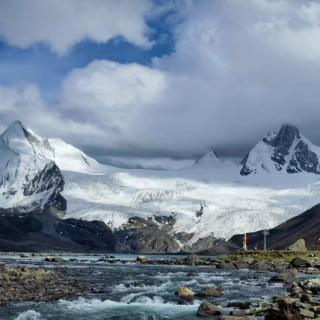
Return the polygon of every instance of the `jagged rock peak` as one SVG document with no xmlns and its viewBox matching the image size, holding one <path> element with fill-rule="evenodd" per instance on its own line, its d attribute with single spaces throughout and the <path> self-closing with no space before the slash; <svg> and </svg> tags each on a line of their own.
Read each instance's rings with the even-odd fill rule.
<svg viewBox="0 0 320 320">
<path fill-rule="evenodd" d="M 244 176 L 261 171 L 269 173 L 276 172 L 286 172 L 292 174 L 292 173 L 305 172 L 317 174 L 320 174 L 320 170 L 319 166 L 320 160 L 320 148 L 314 145 L 302 135 L 300 133 L 298 128 L 290 124 L 283 124 L 279 129 L 270 133 L 258 143 L 242 161 L 241 166 L 240 174 Z"/>
<path fill-rule="evenodd" d="M 16 120 L 5 130 L 1 136 L 3 141 L 7 147 L 13 151 L 18 154 L 35 154 L 41 157 L 52 159 L 53 155 L 53 150 L 48 140 L 36 135 L 34 132 L 29 129 L 26 129 L 20 120 Z"/>
<path fill-rule="evenodd" d="M 274 147 L 283 146 L 287 148 L 289 148 L 292 144 L 295 138 L 299 139 L 300 138 L 300 134 L 299 130 L 296 126 L 289 124 L 283 124 L 279 129 L 268 134 L 263 140 L 265 143 L 270 145 Z"/>
</svg>

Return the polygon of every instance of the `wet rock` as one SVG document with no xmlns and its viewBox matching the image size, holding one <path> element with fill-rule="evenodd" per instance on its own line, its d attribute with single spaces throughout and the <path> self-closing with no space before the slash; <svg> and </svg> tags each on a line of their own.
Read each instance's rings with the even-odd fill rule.
<svg viewBox="0 0 320 320">
<path fill-rule="evenodd" d="M 196 293 L 196 296 L 203 297 L 219 297 L 223 295 L 223 293 L 221 289 L 217 288 L 206 288 Z"/>
<path fill-rule="evenodd" d="M 270 278 L 269 282 L 274 283 L 279 283 L 292 284 L 296 278 L 298 274 L 298 270 L 296 269 L 290 269 L 289 271 L 285 271 L 278 274 Z"/>
<path fill-rule="evenodd" d="M 203 301 L 200 305 L 197 312 L 197 316 L 202 317 L 210 317 L 214 316 L 221 315 L 220 307 L 207 301 Z"/>
<path fill-rule="evenodd" d="M 128 282 L 123 285 L 127 288 L 132 287 L 144 287 L 144 284 L 142 282 L 136 281 L 131 281 L 133 282 Z"/>
<path fill-rule="evenodd" d="M 231 262 L 221 261 L 217 263 L 216 268 L 221 269 L 234 269 L 236 268 L 234 264 Z"/>
<path fill-rule="evenodd" d="M 291 287 L 292 288 L 288 288 L 288 290 L 291 294 L 290 293 L 291 297 L 301 297 L 302 293 L 303 293 L 303 289 L 295 282 L 294 282 Z"/>
<path fill-rule="evenodd" d="M 226 306 L 229 308 L 245 309 L 246 309 L 250 308 L 251 304 L 250 302 L 231 302 Z"/>
<path fill-rule="evenodd" d="M 57 263 L 64 263 L 65 261 L 64 259 L 57 257 L 52 256 L 48 256 L 44 259 L 46 262 Z"/>
<path fill-rule="evenodd" d="M 191 271 L 189 271 L 186 275 L 186 276 L 191 277 L 195 275 L 195 273 Z"/>
<path fill-rule="evenodd" d="M 251 269 L 257 270 L 264 271 L 265 271 L 269 269 L 269 266 L 267 262 L 263 261 L 257 261 L 253 263 L 252 262 Z"/>
<path fill-rule="evenodd" d="M 297 257 L 295 258 L 291 261 L 289 265 L 291 266 L 289 267 L 301 268 L 305 268 L 312 267 L 312 265 L 310 261 L 306 259 L 304 259 L 300 257 Z"/>
<path fill-rule="evenodd" d="M 181 287 L 176 290 L 175 295 L 177 295 L 182 298 L 191 298 L 195 296 L 195 293 L 190 289 L 185 287 Z"/>
<path fill-rule="evenodd" d="M 96 261 L 101 262 L 108 262 L 108 258 L 103 257 L 101 258 L 100 258 Z"/>
<path fill-rule="evenodd" d="M 304 290 L 308 290 L 312 292 L 313 294 L 317 294 L 320 293 L 320 279 L 318 278 L 316 279 L 309 279 L 304 281 L 300 281 L 299 284 L 299 286 L 303 288 Z"/>
<path fill-rule="evenodd" d="M 106 290 L 101 288 L 92 287 L 91 289 L 90 287 L 90 292 L 96 294 L 101 294 L 106 292 Z"/>
<path fill-rule="evenodd" d="M 248 269 L 249 267 L 249 263 L 242 261 L 237 261 L 233 262 L 233 265 L 238 269 Z"/>
</svg>

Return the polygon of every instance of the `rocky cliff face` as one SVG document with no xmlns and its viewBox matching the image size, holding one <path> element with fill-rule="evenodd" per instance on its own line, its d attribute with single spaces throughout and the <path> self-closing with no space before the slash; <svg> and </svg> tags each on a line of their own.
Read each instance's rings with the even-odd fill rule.
<svg viewBox="0 0 320 320">
<path fill-rule="evenodd" d="M 180 246 L 177 240 L 172 233 L 172 228 L 175 223 L 174 217 L 155 216 L 150 218 L 133 217 L 128 220 L 128 223 L 115 231 L 115 235 L 117 243 L 116 246 L 116 250 L 122 252 L 152 252 L 156 253 L 163 252 L 179 252 Z"/>
<path fill-rule="evenodd" d="M 291 125 L 282 125 L 280 129 L 270 133 L 258 143 L 242 161 L 241 166 L 240 174 L 244 176 L 261 172 L 271 173 L 274 172 L 283 172 L 291 174 L 302 172 L 317 174 L 320 174 L 320 167 L 319 163 L 320 153 L 320 148 L 314 145 L 303 136 L 302 136 L 297 128 Z"/>
</svg>

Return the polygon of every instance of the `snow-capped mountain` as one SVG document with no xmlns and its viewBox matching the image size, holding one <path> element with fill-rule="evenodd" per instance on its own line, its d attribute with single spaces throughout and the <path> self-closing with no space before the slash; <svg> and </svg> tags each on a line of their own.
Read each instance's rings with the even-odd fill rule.
<svg viewBox="0 0 320 320">
<path fill-rule="evenodd" d="M 317 174 L 320 174 L 320 148 L 314 145 L 302 135 L 300 134 L 299 129 L 291 125 L 282 125 L 281 128 L 270 133 L 258 143 L 242 161 L 240 174 L 244 176 L 261 172 L 272 173 L 278 172 L 283 172 L 291 174 L 302 172 Z"/>
<path fill-rule="evenodd" d="M 219 159 L 212 150 L 186 169 L 172 170 L 121 169 L 99 163 L 78 149 L 58 139 L 43 139 L 24 127 L 20 122 L 15 122 L 1 135 L 0 142 L 1 187 L 0 208 L 24 207 L 35 208 L 53 204 L 52 199 L 58 199 L 61 191 L 67 202 L 66 217 L 80 218 L 87 220 L 102 220 L 113 228 L 121 228 L 131 217 L 136 216 L 147 219 L 156 216 L 174 217 L 175 222 L 170 232 L 179 240 L 181 247 L 192 245 L 200 239 L 210 236 L 228 238 L 235 234 L 273 227 L 291 218 L 318 203 L 320 188 L 317 163 L 314 154 L 318 155 L 318 147 L 314 146 L 292 126 L 282 126 L 280 130 L 270 134 L 252 150 L 241 166 Z M 197 217 L 196 213 L 203 205 L 203 214 Z M 243 175 L 243 170 L 251 171 L 247 175 Z M 263 176 L 253 172 L 264 172 Z"/>
<path fill-rule="evenodd" d="M 61 197 L 60 193 L 63 189 L 64 183 L 63 177 L 58 167 L 54 161 L 49 160 L 52 149 L 48 141 L 37 136 L 31 131 L 25 129 L 19 120 L 10 125 L 6 131 L 0 137 L 0 209 L 13 210 L 20 211 L 41 210 L 47 207 L 53 207 L 59 210 L 65 210 L 65 200 Z"/>
<path fill-rule="evenodd" d="M 214 150 L 212 150 L 210 151 L 197 160 L 195 161 L 194 166 L 197 167 L 207 167 L 208 169 L 214 167 L 222 165 L 222 162 L 217 155 Z"/>
</svg>

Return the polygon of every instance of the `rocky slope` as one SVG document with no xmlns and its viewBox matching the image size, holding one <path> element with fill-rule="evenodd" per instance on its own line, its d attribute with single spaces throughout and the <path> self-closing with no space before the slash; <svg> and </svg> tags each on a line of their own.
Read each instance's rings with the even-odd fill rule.
<svg viewBox="0 0 320 320">
<path fill-rule="evenodd" d="M 71 251 L 75 252 L 88 251 L 97 251 L 110 252 L 115 250 L 115 239 L 111 229 L 102 222 L 98 221 L 84 221 L 73 219 L 61 219 L 53 215 L 48 211 L 35 212 L 33 211 L 18 216 L 17 214 L 5 215 L 0 215 L 0 251 L 46 251 L 50 250 L 59 251 Z"/>
</svg>

